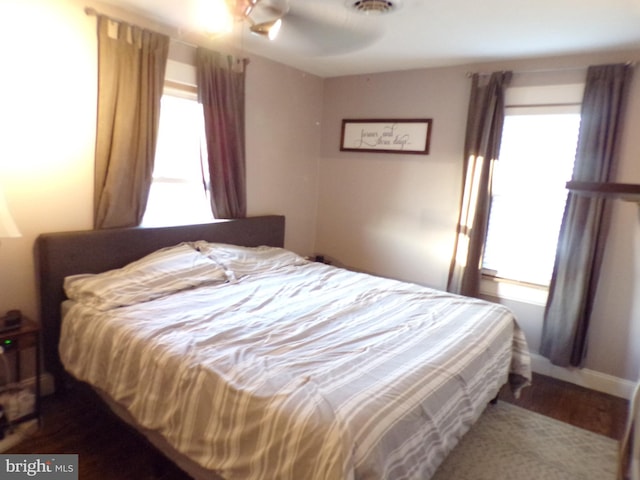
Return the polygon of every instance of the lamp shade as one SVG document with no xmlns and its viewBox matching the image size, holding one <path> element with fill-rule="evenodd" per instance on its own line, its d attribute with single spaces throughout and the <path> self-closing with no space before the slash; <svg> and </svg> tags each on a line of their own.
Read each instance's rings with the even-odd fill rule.
<svg viewBox="0 0 640 480">
<path fill-rule="evenodd" d="M 13 218 L 8 208 L 4 194 L 0 187 L 0 238 L 9 238 L 20 237 L 21 234 L 17 227 Z"/>
</svg>

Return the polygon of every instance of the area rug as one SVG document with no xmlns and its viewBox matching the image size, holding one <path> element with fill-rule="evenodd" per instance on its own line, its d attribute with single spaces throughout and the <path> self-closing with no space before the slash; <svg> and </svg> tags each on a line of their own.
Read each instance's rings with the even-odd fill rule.
<svg viewBox="0 0 640 480">
<path fill-rule="evenodd" d="M 610 438 L 590 432 L 504 402 L 499 402 L 495 405 L 489 405 L 479 420 L 466 435 L 438 469 L 432 480 L 616 480 L 618 442 Z"/>
</svg>

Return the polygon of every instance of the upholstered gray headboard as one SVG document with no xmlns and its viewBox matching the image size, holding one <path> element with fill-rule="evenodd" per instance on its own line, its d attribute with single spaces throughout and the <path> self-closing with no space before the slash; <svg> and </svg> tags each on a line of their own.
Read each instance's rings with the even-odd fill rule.
<svg viewBox="0 0 640 480">
<path fill-rule="evenodd" d="M 202 240 L 248 246 L 266 245 L 284 247 L 285 217 L 276 215 L 230 220 L 224 220 L 207 224 L 160 228 L 128 228 L 40 234 L 35 243 L 35 257 L 39 283 L 40 307 L 45 368 L 56 378 L 56 387 L 60 387 L 65 373 L 58 356 L 58 345 L 60 334 L 61 304 L 66 297 L 63 290 L 63 281 L 66 276 L 81 273 L 97 273 L 123 266 L 160 248 L 177 244 L 183 241 Z"/>
</svg>

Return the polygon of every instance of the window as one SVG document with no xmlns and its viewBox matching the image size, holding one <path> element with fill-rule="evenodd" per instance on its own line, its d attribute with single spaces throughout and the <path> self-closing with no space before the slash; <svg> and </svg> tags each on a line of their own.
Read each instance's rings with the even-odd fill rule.
<svg viewBox="0 0 640 480">
<path fill-rule="evenodd" d="M 210 207 L 207 162 L 202 160 L 206 158 L 206 148 L 204 140 L 204 124 L 202 108 L 197 101 L 195 93 L 166 88 L 162 99 L 159 129 L 152 184 L 145 213 L 142 222 L 142 226 L 162 226 L 204 223 L 214 220 Z"/>
<path fill-rule="evenodd" d="M 532 286 L 548 287 L 552 274 L 558 236 L 567 196 L 565 184 L 571 177 L 575 155 L 580 122 L 580 105 L 574 101 L 562 102 L 557 100 L 540 102 L 531 101 L 532 90 L 536 94 L 536 87 L 522 88 L 511 97 L 524 94 L 528 99 L 526 105 L 507 96 L 507 107 L 499 160 L 495 163 L 489 224 L 483 258 L 483 274 L 497 280 L 509 280 Z M 570 98 L 581 98 L 581 85 L 571 87 L 575 90 Z M 548 87 L 542 87 L 542 94 L 547 93 Z"/>
</svg>

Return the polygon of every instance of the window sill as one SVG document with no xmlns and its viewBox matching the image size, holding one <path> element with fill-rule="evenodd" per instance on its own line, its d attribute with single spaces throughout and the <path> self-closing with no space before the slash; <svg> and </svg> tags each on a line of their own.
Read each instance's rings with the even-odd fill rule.
<svg viewBox="0 0 640 480">
<path fill-rule="evenodd" d="M 483 276 L 480 285 L 480 294 L 500 299 L 515 301 L 534 305 L 545 306 L 547 301 L 548 291 L 547 287 L 531 285 L 489 276 Z"/>
</svg>

